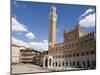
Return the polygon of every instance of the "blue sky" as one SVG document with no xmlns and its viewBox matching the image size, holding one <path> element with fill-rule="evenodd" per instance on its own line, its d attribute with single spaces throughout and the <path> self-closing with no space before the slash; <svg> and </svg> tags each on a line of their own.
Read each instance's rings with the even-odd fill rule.
<svg viewBox="0 0 100 75">
<path fill-rule="evenodd" d="M 14 43 L 21 43 L 19 44 L 25 43 L 22 45 L 29 45 L 29 47 L 31 43 L 32 46 L 31 47 L 42 51 L 43 49 L 47 49 L 47 47 L 43 48 L 45 46 L 47 46 L 48 40 L 47 42 L 48 38 L 48 32 L 49 20 L 48 15 L 49 17 L 50 8 L 53 4 L 56 8 L 57 12 L 57 42 L 62 42 L 63 40 L 63 33 L 64 29 L 67 31 L 74 29 L 75 25 L 80 24 L 80 27 L 86 31 L 89 32 L 94 30 L 95 28 L 95 13 L 96 11 L 95 6 L 79 5 L 63 4 L 44 3 L 29 2 L 21 1 L 17 1 L 13 0 L 12 3 L 12 8 L 11 12 L 13 13 L 11 13 L 12 19 L 12 41 L 14 41 Z M 41 48 L 37 48 L 39 45 L 42 45 Z M 34 46 L 32 45 L 36 45 L 39 44 L 38 46 L 33 47 Z"/>
</svg>

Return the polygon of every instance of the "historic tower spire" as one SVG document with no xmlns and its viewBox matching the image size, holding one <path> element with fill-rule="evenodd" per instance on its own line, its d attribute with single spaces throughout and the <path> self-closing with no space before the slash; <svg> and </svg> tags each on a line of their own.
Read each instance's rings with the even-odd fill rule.
<svg viewBox="0 0 100 75">
<path fill-rule="evenodd" d="M 56 25 L 57 17 L 56 10 L 55 6 L 52 6 L 50 10 L 49 19 L 49 32 L 48 45 L 49 48 L 53 47 L 56 42 Z"/>
</svg>

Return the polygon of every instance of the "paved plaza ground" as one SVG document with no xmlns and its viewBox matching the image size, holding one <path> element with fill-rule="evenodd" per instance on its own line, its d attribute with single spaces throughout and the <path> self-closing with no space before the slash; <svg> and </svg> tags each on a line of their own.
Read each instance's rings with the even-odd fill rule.
<svg viewBox="0 0 100 75">
<path fill-rule="evenodd" d="M 25 73 L 31 73 L 44 72 L 48 72 L 50 71 L 46 68 L 41 67 L 36 65 L 28 64 L 19 64 L 15 65 L 12 65 L 12 74 Z"/>
<path fill-rule="evenodd" d="M 36 73 L 40 72 L 38 73 L 43 72 L 52 72 L 63 71 L 67 71 L 78 70 L 82 70 L 82 68 L 76 68 L 68 67 L 62 70 L 58 69 L 60 70 L 56 70 L 54 69 L 50 70 L 46 68 L 41 67 L 36 65 L 30 64 L 15 64 L 17 65 L 12 65 L 12 74 L 26 73 Z"/>
</svg>

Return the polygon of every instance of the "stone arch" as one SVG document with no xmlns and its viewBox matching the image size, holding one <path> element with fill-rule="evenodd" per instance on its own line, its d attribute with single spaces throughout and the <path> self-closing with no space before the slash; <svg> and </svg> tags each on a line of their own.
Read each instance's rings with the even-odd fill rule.
<svg viewBox="0 0 100 75">
<path fill-rule="evenodd" d="M 48 65 L 48 59 L 46 57 L 45 62 L 45 67 L 49 66 Z"/>
<path fill-rule="evenodd" d="M 68 66 L 68 62 L 66 60 L 66 66 Z"/>
<path fill-rule="evenodd" d="M 50 57 L 49 62 L 49 66 L 51 66 L 51 63 L 52 61 Z"/>
<path fill-rule="evenodd" d="M 75 61 L 73 61 L 73 66 L 75 66 Z"/>
<path fill-rule="evenodd" d="M 94 60 L 92 60 L 92 67 L 91 65 L 92 69 L 94 69 L 96 68 L 96 61 Z"/>
<path fill-rule="evenodd" d="M 79 61 L 77 61 L 77 67 L 78 69 L 80 64 Z"/>
<path fill-rule="evenodd" d="M 91 61 L 87 60 L 87 68 L 90 68 L 90 62 Z"/>
<path fill-rule="evenodd" d="M 61 67 L 61 62 L 59 62 L 59 67 Z"/>
<path fill-rule="evenodd" d="M 57 62 L 55 63 L 56 65 L 57 68 Z"/>
<path fill-rule="evenodd" d="M 64 60 L 62 63 L 62 66 L 64 66 Z"/>
<path fill-rule="evenodd" d="M 82 68 L 86 68 L 85 61 L 82 61 Z"/>
</svg>

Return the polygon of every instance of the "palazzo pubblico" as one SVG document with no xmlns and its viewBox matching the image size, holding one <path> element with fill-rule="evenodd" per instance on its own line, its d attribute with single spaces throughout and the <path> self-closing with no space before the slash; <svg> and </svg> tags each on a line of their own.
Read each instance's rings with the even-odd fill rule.
<svg viewBox="0 0 100 75">
<path fill-rule="evenodd" d="M 48 45 L 48 49 L 47 54 L 44 55 L 43 62 L 43 67 L 46 67 L 51 70 L 56 71 L 72 69 L 95 69 L 96 67 L 96 35 L 95 31 L 91 32 L 88 33 L 82 30 L 79 25 L 76 25 L 74 29 L 68 32 L 69 31 L 64 30 L 63 35 L 63 37 L 64 39 L 62 43 L 56 43 L 56 29 L 57 15 L 55 6 L 52 6 L 50 10 L 49 19 L 49 32 Z"/>
</svg>

